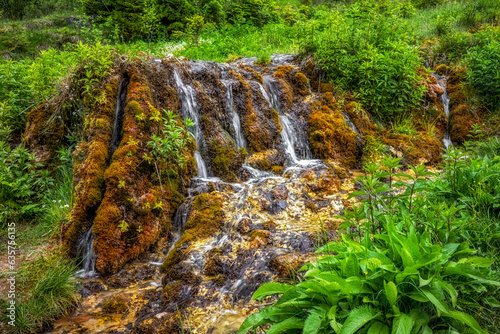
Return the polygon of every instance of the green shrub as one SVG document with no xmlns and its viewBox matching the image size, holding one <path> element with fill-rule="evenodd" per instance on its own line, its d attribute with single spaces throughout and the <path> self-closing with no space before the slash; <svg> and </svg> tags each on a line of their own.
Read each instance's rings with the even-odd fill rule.
<svg viewBox="0 0 500 334">
<path fill-rule="evenodd" d="M 278 15 L 274 8 L 272 0 L 235 0 L 227 3 L 226 14 L 229 22 L 234 23 L 246 22 L 252 24 L 259 26 L 262 26 L 270 22 L 278 20 Z"/>
<path fill-rule="evenodd" d="M 419 9 L 431 7 L 435 7 L 439 5 L 444 3 L 444 0 L 413 0 L 411 1 L 415 7 Z"/>
<path fill-rule="evenodd" d="M 467 55 L 468 68 L 467 77 L 467 83 L 476 90 L 481 99 L 491 106 L 495 112 L 499 112 L 500 104 L 500 42 L 493 40 L 490 43 L 482 47 L 475 47 L 470 50 Z"/>
<path fill-rule="evenodd" d="M 404 37 L 404 30 L 397 23 L 397 18 L 392 12 L 392 7 L 387 8 L 373 3 L 363 2 L 356 2 L 343 13 L 337 12 L 331 16 L 328 30 L 320 36 L 319 40 L 307 42 L 309 48 L 314 54 L 321 69 L 336 86 L 359 93 L 363 102 L 373 113 L 382 119 L 387 119 L 412 109 L 420 102 L 425 90 L 421 84 L 422 78 L 417 72 L 420 63 L 417 50 L 409 45 L 408 41 Z"/>
<path fill-rule="evenodd" d="M 0 224 L 3 228 L 8 221 L 19 221 L 29 217 L 32 219 L 43 211 L 41 202 L 39 202 L 53 185 L 54 181 L 49 175 L 50 171 L 38 169 L 43 165 L 35 163 L 35 156 L 22 146 L 12 149 L 10 148 L 9 144 L 0 141 Z"/>
<path fill-rule="evenodd" d="M 266 324 L 273 324 L 266 333 L 279 333 L 285 330 L 289 333 L 446 333 L 455 332 L 486 333 L 471 314 L 500 305 L 496 299 L 500 284 L 498 273 L 491 269 L 494 259 L 486 258 L 468 245 L 480 240 L 469 240 L 473 233 L 466 234 L 469 223 L 476 221 L 477 206 L 461 206 L 463 196 L 457 192 L 458 199 L 447 197 L 445 189 L 453 189 L 449 175 L 457 175 L 463 167 L 459 162 L 462 156 L 451 154 L 445 175 L 436 182 L 427 181 L 429 174 L 423 165 L 416 167 L 410 166 L 413 171 L 411 175 L 396 173 L 400 159 L 387 158 L 382 161 L 383 169 L 375 164 L 367 164 L 365 175 L 356 179 L 364 185 L 361 190 L 352 194 L 363 198 L 351 211 L 345 210 L 341 229 L 345 231 L 340 242 L 329 243 L 317 251 L 321 256 L 317 261 L 307 264 L 300 270 L 307 270 L 302 281 L 296 284 L 268 283 L 261 286 L 252 298 L 260 300 L 268 296 L 281 295 L 277 301 L 247 318 L 240 328 L 241 334 Z M 478 239 L 482 233 L 476 231 Z"/>
<path fill-rule="evenodd" d="M 439 245 L 433 244 L 430 233 L 417 234 L 412 226 L 405 236 L 389 222 L 386 234 L 378 236 L 379 242 L 373 244 L 367 236 L 359 244 L 344 237 L 344 243 L 331 242 L 317 251 L 332 254 L 307 265 L 306 280 L 295 285 L 268 283 L 261 286 L 252 297 L 258 300 L 271 295 L 281 295 L 277 302 L 250 316 L 241 327 L 239 333 L 243 333 L 267 323 L 274 324 L 266 333 L 278 333 L 282 330 L 303 329 L 304 333 L 423 333 L 441 330 L 463 332 L 467 326 L 475 333 L 486 333 L 472 316 L 457 310 L 457 290 L 466 285 L 480 284 L 486 286 L 500 282 L 491 280 L 487 267 L 493 262 L 489 259 L 468 257 L 473 252 L 466 243 Z"/>
</svg>

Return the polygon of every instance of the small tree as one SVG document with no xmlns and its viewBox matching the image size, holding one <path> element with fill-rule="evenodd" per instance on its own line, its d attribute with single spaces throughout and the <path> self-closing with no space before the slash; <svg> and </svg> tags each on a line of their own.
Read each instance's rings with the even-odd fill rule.
<svg viewBox="0 0 500 334">
<path fill-rule="evenodd" d="M 153 36 L 158 29 L 160 24 L 160 18 L 158 14 L 159 10 L 157 5 L 156 0 L 144 0 L 144 8 L 142 16 L 142 32 L 147 35 L 148 43 L 148 50 L 149 52 L 151 40 Z"/>
<path fill-rule="evenodd" d="M 196 46 L 200 45 L 199 44 L 199 36 L 202 30 L 205 26 L 205 24 L 204 17 L 198 14 L 193 15 L 193 16 L 186 18 L 187 22 L 188 33 L 192 38 Z"/>
</svg>

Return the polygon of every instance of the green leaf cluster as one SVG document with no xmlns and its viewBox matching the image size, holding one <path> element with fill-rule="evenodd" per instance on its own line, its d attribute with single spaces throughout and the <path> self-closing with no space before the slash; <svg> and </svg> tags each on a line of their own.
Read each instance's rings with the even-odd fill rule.
<svg viewBox="0 0 500 334">
<path fill-rule="evenodd" d="M 358 93 L 364 105 L 375 115 L 382 119 L 395 118 L 405 112 L 410 111 L 421 102 L 425 89 L 422 83 L 422 78 L 418 73 L 420 66 L 418 50 L 411 45 L 405 29 L 400 20 L 401 8 L 390 5 L 386 2 L 376 2 L 358 1 L 342 11 L 338 10 L 332 11 L 327 21 L 329 25 L 319 37 L 306 42 L 306 48 L 313 52 L 318 63 L 327 78 L 341 88 Z"/>
<path fill-rule="evenodd" d="M 491 106 L 494 112 L 500 112 L 500 42 L 497 40 L 493 40 L 484 46 L 471 48 L 466 58 L 468 64 L 467 83 L 476 90 L 480 98 L 490 106 Z"/>
<path fill-rule="evenodd" d="M 167 111 L 165 111 L 165 118 L 163 118 L 163 127 L 160 133 L 152 135 L 152 140 L 147 143 L 148 147 L 151 149 L 151 153 L 155 159 L 157 163 L 165 169 L 170 168 L 176 170 L 180 170 L 184 168 L 186 163 L 185 153 L 192 141 L 193 134 L 185 129 L 194 126 L 192 120 L 188 118 L 185 122 L 180 122 L 177 115 L 176 115 L 170 110 Z"/>
<path fill-rule="evenodd" d="M 497 272 L 492 267 L 494 259 L 484 256 L 478 247 L 481 241 L 468 238 L 468 225 L 477 221 L 477 217 L 471 217 L 470 213 L 477 213 L 474 208 L 464 204 L 465 195 L 454 190 L 455 199 L 448 194 L 454 186 L 450 178 L 460 178 L 463 170 L 465 175 L 473 174 L 484 180 L 498 179 L 496 172 L 487 175 L 475 172 L 479 160 L 470 159 L 470 163 L 456 164 L 451 156 L 450 162 L 445 165 L 446 171 L 436 182 L 429 179 L 438 177 L 422 166 L 411 167 L 413 173 L 398 173 L 400 158 L 382 160 L 382 166 L 367 163 L 366 173 L 357 180 L 363 184 L 362 189 L 351 196 L 361 198 L 351 211 L 346 210 L 341 228 L 345 230 L 340 242 L 330 242 L 318 249 L 319 259 L 304 266 L 300 271 L 305 271 L 304 280 L 294 285 L 273 282 L 262 285 L 254 294 L 253 299 L 261 300 L 278 294 L 279 299 L 246 319 L 238 332 L 242 334 L 267 324 L 272 324 L 267 333 L 398 333 L 486 333 L 471 314 L 475 309 L 499 305 L 497 300 L 500 283 Z M 493 222 L 498 226 L 498 218 Z"/>
<path fill-rule="evenodd" d="M 7 222 L 19 221 L 27 217 L 32 217 L 37 215 L 43 211 L 40 201 L 48 191 L 54 184 L 54 180 L 49 174 L 49 170 L 40 170 L 41 164 L 35 162 L 35 155 L 22 146 L 12 149 L 8 143 L 0 141 L 0 226 L 4 227 Z"/>
</svg>

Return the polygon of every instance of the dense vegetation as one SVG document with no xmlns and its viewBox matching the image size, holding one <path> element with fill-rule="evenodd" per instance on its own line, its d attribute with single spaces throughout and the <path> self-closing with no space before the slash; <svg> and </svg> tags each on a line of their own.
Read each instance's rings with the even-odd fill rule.
<svg viewBox="0 0 500 334">
<path fill-rule="evenodd" d="M 305 59 L 313 59 L 321 81 L 333 84 L 338 95 L 352 93 L 383 127 L 402 125 L 402 132 L 413 127 L 411 117 L 406 124 L 400 119 L 422 106 L 428 68 L 443 64 L 466 71 L 466 100 L 485 111 L 484 125 L 469 136 L 476 141 L 465 143 L 467 158 L 458 151 L 448 151 L 442 177 L 426 175 L 421 166 L 415 168 L 415 177 L 409 180 L 394 171 L 399 161 L 384 160 L 384 166 L 368 165 L 362 195 L 368 198 L 345 214 L 343 243 L 328 244 L 317 251 L 325 257 L 306 266 L 305 280 L 295 285 L 273 283 L 263 286 L 254 296 L 259 299 L 276 294 L 282 295 L 275 304 L 250 317 L 242 327 L 241 332 L 267 324 L 274 324 L 269 333 L 280 331 L 314 333 L 333 331 L 340 333 L 390 332 L 409 333 L 436 331 L 483 333 L 479 326 L 493 333 L 500 325 L 494 307 L 498 307 L 498 264 L 500 197 L 499 122 L 500 102 L 500 2 L 493 0 L 384 0 L 380 1 L 270 0 L 81 0 L 6 0 L 1 2 L 0 42 L 0 219 L 2 241 L 6 237 L 6 223 L 17 222 L 19 244 L 32 248 L 43 245 L 56 256 L 29 258 L 34 265 L 20 268 L 24 305 L 18 312 L 19 330 L 26 332 L 38 330 L 74 305 L 76 288 L 71 278 L 76 265 L 64 258 L 54 240 L 72 208 L 72 151 L 81 138 L 79 133 L 59 139 L 58 159 L 50 170 L 36 162 L 35 155 L 24 146 L 22 138 L 28 112 L 70 86 L 84 93 L 67 99 L 77 113 L 73 115 L 60 114 L 82 124 L 92 99 L 98 99 L 100 87 L 114 60 L 130 61 L 140 58 L 171 56 L 223 62 L 243 57 L 256 57 L 259 63 L 269 62 L 272 53 L 298 53 Z M 180 143 L 157 155 L 169 159 L 186 144 Z M 176 131 L 181 131 L 173 118 L 166 121 Z M 156 139 L 168 141 L 172 134 L 167 131 Z M 402 193 L 386 195 L 398 188 Z M 299 302 L 302 308 L 289 307 Z"/>
<path fill-rule="evenodd" d="M 412 167 L 414 177 L 395 172 L 401 159 L 385 159 L 380 166 L 373 164 L 367 166 L 365 175 L 358 179 L 364 184 L 362 190 L 351 195 L 366 197 L 343 216 L 343 242 L 330 242 L 316 251 L 323 256 L 317 261 L 304 265 L 304 280 L 294 285 L 273 282 L 262 285 L 252 297 L 259 300 L 271 295 L 281 295 L 276 302 L 249 317 L 241 327 L 240 333 L 271 323 L 268 333 L 291 332 L 297 328 L 306 333 L 439 333 L 460 332 L 487 333 L 470 314 L 478 314 L 487 310 L 490 314 L 481 319 L 492 334 L 498 325 L 498 316 L 492 316 L 499 305 L 500 280 L 498 280 L 498 263 L 494 264 L 499 252 L 499 189 L 500 161 L 497 155 L 492 161 L 488 158 L 466 158 L 462 152 L 451 149 L 446 156 L 443 176 L 438 178 L 426 171 L 424 166 Z"/>
</svg>

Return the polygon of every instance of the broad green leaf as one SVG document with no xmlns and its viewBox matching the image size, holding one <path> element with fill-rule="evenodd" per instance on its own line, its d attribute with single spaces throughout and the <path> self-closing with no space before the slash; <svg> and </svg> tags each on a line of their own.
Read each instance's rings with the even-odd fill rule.
<svg viewBox="0 0 500 334">
<path fill-rule="evenodd" d="M 394 320 L 393 326 L 392 329 L 392 334 L 410 334 L 411 330 L 412 330 L 415 319 L 403 313 L 400 313 Z"/>
<path fill-rule="evenodd" d="M 266 283 L 260 286 L 254 294 L 253 293 L 252 299 L 260 300 L 268 296 L 278 294 L 282 294 L 286 292 L 290 289 L 292 288 L 292 286 L 287 284 L 280 283 L 274 282 L 269 282 L 271 283 Z"/>
<path fill-rule="evenodd" d="M 481 257 L 471 257 L 469 258 L 464 258 L 457 262 L 459 263 L 463 263 L 468 264 L 474 267 L 485 268 L 489 267 L 496 261 L 493 259 Z"/>
<path fill-rule="evenodd" d="M 448 306 L 443 302 L 442 302 L 440 298 L 436 297 L 435 292 L 428 287 L 426 286 L 427 287 L 422 287 L 420 290 L 429 300 L 436 308 L 439 311 L 445 314 L 448 314 L 449 310 Z"/>
<path fill-rule="evenodd" d="M 487 332 L 482 329 L 474 318 L 470 315 L 462 312 L 456 311 L 450 311 L 446 316 L 450 317 L 457 320 L 461 321 L 471 328 L 474 332 L 474 333 L 481 334 L 488 334 Z"/>
<path fill-rule="evenodd" d="M 276 324 L 275 324 L 268 329 L 267 334 L 278 334 L 282 332 L 283 331 L 290 329 L 302 329 L 304 326 L 304 321 L 305 320 L 293 317 Z"/>
<path fill-rule="evenodd" d="M 447 292 L 451 298 L 453 307 L 456 307 L 457 301 L 457 296 L 458 294 L 454 287 L 449 283 L 443 281 L 439 281 L 439 283 L 443 290 Z"/>
<path fill-rule="evenodd" d="M 361 306 L 351 311 L 348 317 L 344 323 L 341 330 L 340 334 L 354 334 L 358 330 L 369 323 L 369 322 L 380 314 L 377 310 L 371 307 L 367 306 Z"/>
<path fill-rule="evenodd" d="M 386 296 L 391 306 L 393 306 L 395 305 L 397 301 L 397 297 L 398 293 L 396 285 L 391 281 L 386 284 L 384 280 L 384 288 Z"/>
<path fill-rule="evenodd" d="M 390 331 L 389 327 L 385 324 L 379 321 L 374 321 L 370 327 L 369 328 L 366 334 L 388 334 L 391 332 Z"/>
<path fill-rule="evenodd" d="M 264 319 L 266 318 L 267 314 L 271 312 L 274 308 L 275 307 L 271 306 L 263 309 L 258 312 L 252 314 L 243 322 L 238 331 L 238 334 L 244 334 L 251 330 L 252 329 L 256 328 L 260 325 L 267 323 Z"/>
<path fill-rule="evenodd" d="M 324 317 L 317 313 L 312 313 L 306 320 L 304 323 L 303 334 L 316 334 L 321 330 L 322 324 Z"/>
</svg>

